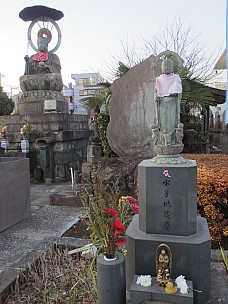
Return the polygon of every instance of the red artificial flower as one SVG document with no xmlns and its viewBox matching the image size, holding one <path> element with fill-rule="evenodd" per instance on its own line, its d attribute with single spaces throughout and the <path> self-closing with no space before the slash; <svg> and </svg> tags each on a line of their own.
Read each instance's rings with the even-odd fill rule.
<svg viewBox="0 0 228 304">
<path fill-rule="evenodd" d="M 117 240 L 115 241 L 114 244 L 119 247 L 120 246 L 124 243 L 126 243 L 126 238 L 121 238 L 123 239 Z"/>
<path fill-rule="evenodd" d="M 98 117 L 97 113 L 94 113 L 92 117 L 91 118 L 92 122 L 95 122 L 97 119 L 97 115 Z"/>
<path fill-rule="evenodd" d="M 139 205 L 137 203 L 133 203 L 131 206 L 134 213 L 137 214 L 139 213 Z"/>
<path fill-rule="evenodd" d="M 119 212 L 117 210 L 108 208 L 105 208 L 106 213 L 110 216 L 114 216 L 118 214 Z"/>
<path fill-rule="evenodd" d="M 130 196 L 126 196 L 126 198 L 129 202 L 131 204 L 136 204 L 137 200 L 136 202 L 136 199 Z"/>
<path fill-rule="evenodd" d="M 89 220 L 89 216 L 88 215 L 84 215 L 84 216 L 79 217 L 79 221 L 85 222 Z"/>
<path fill-rule="evenodd" d="M 122 231 L 126 230 L 126 229 L 123 225 L 121 221 L 117 218 L 115 218 L 113 223 L 111 225 L 111 229 L 116 232 L 114 233 L 117 234 Z"/>
</svg>

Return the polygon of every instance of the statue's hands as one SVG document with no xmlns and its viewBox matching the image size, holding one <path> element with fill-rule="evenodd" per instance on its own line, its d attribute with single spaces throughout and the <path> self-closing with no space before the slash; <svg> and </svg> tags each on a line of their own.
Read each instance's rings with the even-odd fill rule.
<svg viewBox="0 0 228 304">
<path fill-rule="evenodd" d="M 44 67 L 45 65 L 45 63 L 41 61 L 40 63 L 39 61 L 39 67 Z"/>
</svg>

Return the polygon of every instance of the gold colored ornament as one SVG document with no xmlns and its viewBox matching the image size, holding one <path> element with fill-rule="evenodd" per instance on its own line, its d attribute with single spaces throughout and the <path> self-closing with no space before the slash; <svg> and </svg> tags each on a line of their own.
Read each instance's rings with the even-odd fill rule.
<svg viewBox="0 0 228 304">
<path fill-rule="evenodd" d="M 167 294 L 175 294 L 177 291 L 177 287 L 172 284 L 174 283 L 171 282 L 169 282 L 166 284 L 165 291 Z"/>
<path fill-rule="evenodd" d="M 172 256 L 170 248 L 165 244 L 160 244 L 157 249 L 156 256 L 156 274 L 157 272 L 156 280 L 159 286 L 160 285 L 161 286 L 166 287 L 166 284 L 170 281 L 171 275 Z"/>
<path fill-rule="evenodd" d="M 41 28 L 38 32 L 37 37 L 40 38 L 44 37 L 44 34 L 47 38 L 48 43 L 50 43 L 52 39 L 52 35 L 50 31 L 51 30 L 49 30 L 46 28 Z"/>
</svg>

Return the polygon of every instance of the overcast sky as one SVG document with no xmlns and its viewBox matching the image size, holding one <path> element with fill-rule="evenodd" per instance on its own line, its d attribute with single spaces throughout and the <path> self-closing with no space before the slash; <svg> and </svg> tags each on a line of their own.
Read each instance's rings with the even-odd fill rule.
<svg viewBox="0 0 228 304">
<path fill-rule="evenodd" d="M 133 40 L 136 46 L 140 44 L 143 39 L 152 40 L 154 35 L 173 22 L 175 18 L 180 18 L 186 27 L 192 26 L 192 35 L 199 36 L 202 44 L 210 53 L 225 49 L 225 0 L 147 0 L 42 0 L 37 1 L 31 0 L 1 0 L 0 32 L 0 73 L 4 75 L 2 85 L 17 86 L 19 82 L 19 78 L 24 72 L 24 55 L 33 55 L 34 51 L 27 48 L 27 30 L 30 22 L 25 22 L 19 18 L 19 12 L 28 6 L 43 5 L 60 10 L 64 13 L 64 17 L 58 22 L 62 33 L 62 44 L 56 53 L 61 60 L 63 80 L 66 85 L 71 81 L 70 75 L 74 73 L 89 72 L 99 72 L 104 75 L 106 71 L 105 65 L 109 63 L 113 55 L 121 57 L 122 51 L 121 41 L 131 43 Z"/>
</svg>

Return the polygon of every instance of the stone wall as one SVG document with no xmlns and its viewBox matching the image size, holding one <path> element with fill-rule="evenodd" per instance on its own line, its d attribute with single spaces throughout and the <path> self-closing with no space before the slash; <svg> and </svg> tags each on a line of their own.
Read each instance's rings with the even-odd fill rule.
<svg viewBox="0 0 228 304">
<path fill-rule="evenodd" d="M 25 155 L 21 155 L 21 142 L 20 129 L 23 125 L 23 120 L 24 116 L 20 115 L 15 115 L 3 116 L 4 124 L 7 128 L 8 132 L 9 149 L 7 155 L 10 156 L 25 156 L 30 158 L 30 165 L 31 177 L 35 180 L 44 180 L 48 179 L 54 181 L 66 181 L 71 179 L 70 170 L 71 166 L 75 170 L 81 170 L 82 163 L 86 161 L 87 149 L 90 132 L 88 125 L 88 115 L 80 115 L 60 113 L 48 113 L 27 115 L 32 127 L 32 131 L 29 135 L 30 152 Z M 40 158 L 45 157 L 47 158 L 47 162 L 43 159 Z"/>
<path fill-rule="evenodd" d="M 0 179 L 1 183 L 0 192 L 0 232 L 21 221 L 30 215 L 30 184 L 29 163 L 28 159 L 2 157 L 0 159 Z"/>
</svg>

